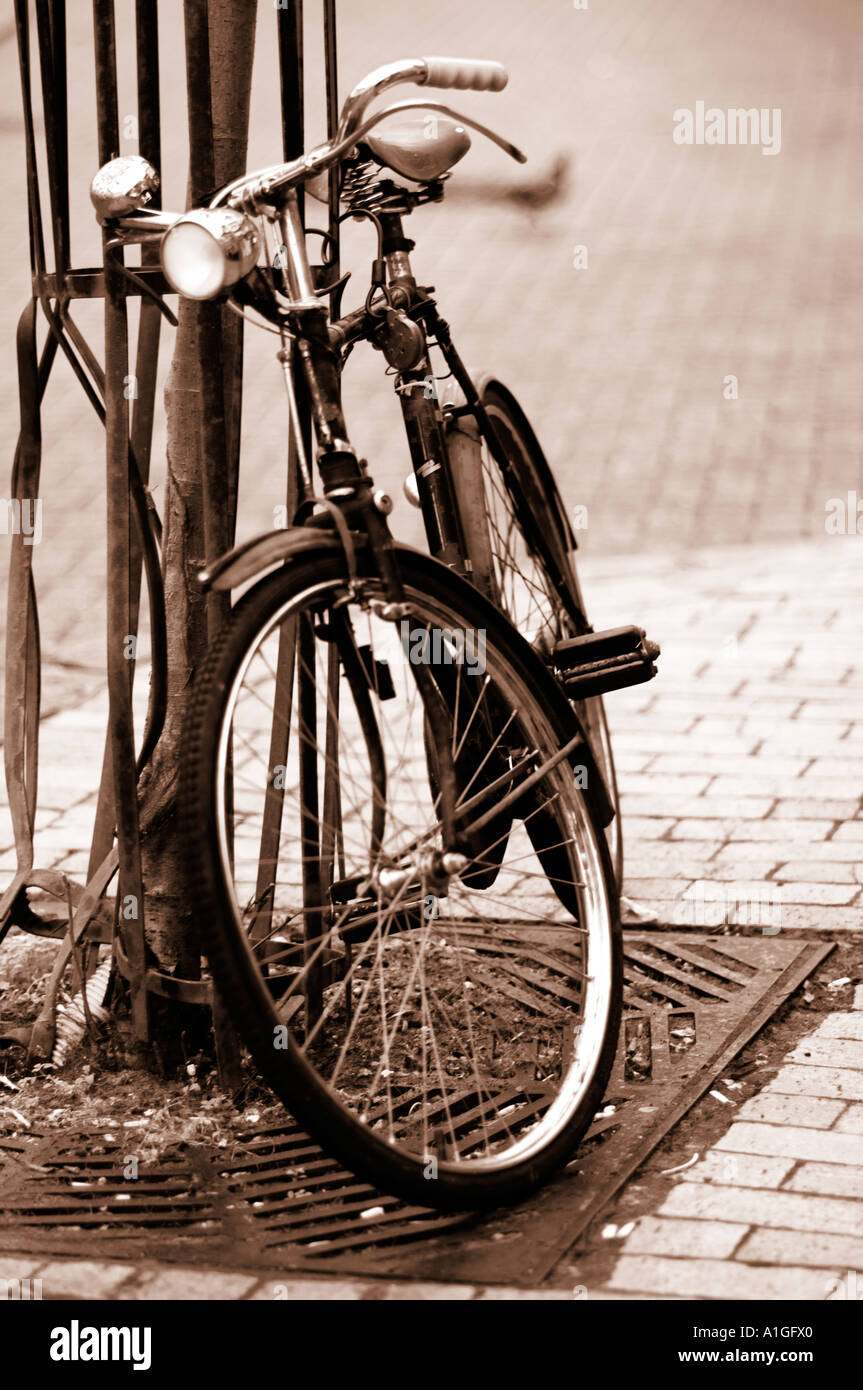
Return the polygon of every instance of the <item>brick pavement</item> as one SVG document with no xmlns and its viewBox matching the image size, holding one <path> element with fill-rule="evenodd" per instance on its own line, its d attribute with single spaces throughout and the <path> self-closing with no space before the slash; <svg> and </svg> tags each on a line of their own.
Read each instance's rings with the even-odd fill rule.
<svg viewBox="0 0 863 1390">
<path fill-rule="evenodd" d="M 739 921 L 760 932 L 766 923 L 752 912 L 768 905 L 768 929 L 845 936 L 863 931 L 863 815 L 861 811 L 863 551 L 859 540 L 836 537 L 818 542 L 722 548 L 676 558 L 587 561 L 584 580 L 597 626 L 640 621 L 662 642 L 661 678 L 645 687 L 617 693 L 607 700 L 622 787 L 628 892 L 653 908 L 661 925 L 703 928 Z M 840 1298 L 846 1272 L 863 1269 L 863 991 L 858 990 L 856 1013 L 830 1015 L 788 1055 L 777 1077 L 737 1114 L 727 1133 L 630 1236 L 606 1284 L 589 1290 L 589 1297 Z M 103 736 L 104 700 L 99 695 L 45 721 L 36 864 L 84 874 Z M 268 1297 L 266 1281 L 194 1270 L 171 1273 L 201 1297 Z M 291 1297 L 405 1297 L 409 1290 L 376 1284 L 290 1280 Z M 116 1296 L 101 1280 L 117 1280 L 117 1296 L 154 1297 L 163 1273 L 128 1274 L 100 1261 L 97 1274 L 84 1273 L 101 1296 Z M 507 1297 L 509 1293 L 421 1286 L 415 1297 Z M 5 810 L 0 817 L 0 873 L 9 874 L 14 864 Z"/>
<path fill-rule="evenodd" d="M 859 986 L 852 1011 L 827 1015 L 812 1034 L 798 1042 L 765 1090 L 742 1105 L 726 1134 L 692 1167 L 683 1172 L 656 1212 L 641 1218 L 625 1241 L 605 1287 L 617 1292 L 713 1299 L 857 1300 L 857 1273 L 863 1274 L 863 1112 L 863 988 Z"/>
<path fill-rule="evenodd" d="M 566 4 L 444 0 L 432 10 L 371 6 L 343 6 L 343 83 L 398 52 L 454 50 L 500 56 L 514 76 L 501 98 L 467 97 L 463 105 L 525 144 L 537 168 L 559 148 L 575 157 L 566 200 L 535 221 L 488 196 L 492 181 L 527 178 L 478 142 L 446 206 L 417 214 L 418 274 L 434 281 L 467 361 L 494 367 L 513 383 L 537 422 L 568 502 L 588 505 L 584 574 L 596 626 L 637 620 L 664 644 L 660 681 L 608 700 L 625 812 L 628 889 L 670 926 L 752 922 L 753 910 L 779 911 L 782 931 L 846 934 L 863 930 L 863 714 L 861 660 L 863 540 L 824 534 L 825 503 L 863 485 L 860 469 L 862 379 L 856 344 L 863 280 L 859 260 L 861 205 L 850 196 L 861 121 L 861 37 L 852 0 L 767 0 L 759 7 L 732 0 L 719 11 L 706 0 L 612 0 L 579 13 Z M 863 1041 L 838 1014 L 794 1050 L 773 1082 L 656 1213 L 641 1220 L 600 1297 L 678 1296 L 684 1263 L 690 1296 L 825 1297 L 825 1281 L 860 1264 L 863 1171 L 854 1161 L 863 1095 Z M 44 724 L 36 862 L 83 874 L 101 753 L 105 702 L 97 687 L 103 640 L 102 438 L 62 363 L 46 414 L 45 540 L 36 556 L 52 716 Z M 241 535 L 268 525 L 281 491 L 283 417 L 267 340 L 248 335 Z M 749 149 L 675 147 L 670 136 L 672 110 L 698 101 L 783 108 L 783 150 L 775 159 Z M 352 362 L 346 392 L 350 418 L 380 480 L 398 494 L 405 460 L 397 412 L 371 353 Z M 10 444 L 18 427 L 11 353 L 15 318 L 26 293 L 23 201 L 8 198 L 0 210 L 6 257 L 0 312 L 3 434 Z M 13 49 L 0 37 L 0 148 L 11 170 L 23 168 Z M 265 163 L 275 142 L 274 71 L 263 46 L 250 159 Z M 92 113 L 82 97 L 73 111 L 73 175 L 84 189 L 95 164 Z M 140 1296 L 163 1272 L 131 1273 L 100 1264 L 99 1291 Z M 176 44 L 166 43 L 164 80 L 171 129 L 184 122 Z M 210 1296 L 270 1296 L 244 1275 L 212 1273 Z M 91 34 L 73 6 L 72 74 L 90 62 Z M 83 196 L 75 209 L 82 261 L 96 244 Z M 370 1296 L 365 1286 L 315 1283 L 315 1297 Z M 0 875 L 14 866 L 6 814 L 0 807 Z M 166 200 L 182 198 L 182 161 L 166 171 Z M 395 526 L 409 539 L 416 515 L 399 502 Z M 572 269 L 573 244 L 588 246 L 589 271 Z M 739 378 L 739 399 L 725 401 L 721 385 L 729 372 Z M 78 1262 L 54 1262 L 58 1291 Z M 164 437 L 158 432 L 154 454 L 157 501 Z M 179 1273 L 201 1291 L 210 1275 Z"/>
<path fill-rule="evenodd" d="M 416 214 L 419 277 L 433 280 L 467 361 L 497 370 L 517 388 L 556 465 L 567 502 L 588 506 L 587 546 L 596 555 L 823 534 L 826 501 L 863 487 L 860 470 L 863 381 L 857 344 L 863 282 L 859 254 L 863 205 L 853 194 L 861 134 L 863 37 L 854 1 L 730 0 L 719 9 L 709 0 L 606 0 L 580 12 L 564 0 L 444 0 L 434 6 L 341 5 L 343 88 L 371 67 L 404 53 L 453 50 L 499 56 L 513 76 L 500 96 L 457 93 L 458 103 L 523 143 L 532 162 L 522 171 L 480 139 L 454 176 L 450 201 Z M 100 670 L 104 651 L 102 441 L 99 427 L 62 361 L 47 395 L 45 427 L 44 538 L 36 561 L 48 656 Z M 0 206 L 4 250 L 0 304 L 0 424 L 10 457 L 17 424 L 13 329 L 27 292 L 22 136 L 13 37 L 0 43 L 0 153 L 17 192 Z M 248 333 L 241 535 L 269 525 L 282 495 L 284 409 L 269 338 Z M 351 361 L 346 388 L 349 420 L 379 479 L 399 497 L 406 463 L 399 416 L 376 355 L 364 349 Z M 85 191 L 95 167 L 95 121 L 86 83 L 93 52 L 86 5 L 69 6 L 71 32 L 73 227 L 79 260 L 97 255 L 97 237 Z M 782 148 L 774 158 L 752 148 L 677 146 L 671 138 L 673 111 L 699 101 L 782 109 Z M 250 161 L 269 163 L 279 136 L 271 5 L 262 0 Z M 564 200 L 533 220 L 492 190 L 540 174 L 559 150 L 573 158 Z M 178 18 L 165 10 L 162 62 L 167 131 L 183 131 L 185 121 Z M 167 202 L 184 197 L 183 155 L 168 148 L 163 170 Z M 360 276 L 371 252 L 366 229 L 349 229 L 346 258 Z M 320 78 L 309 50 L 309 128 L 320 132 Z M 154 453 L 155 496 L 160 500 L 164 437 L 159 417 Z M 82 307 L 82 320 L 99 342 L 100 306 Z M 408 539 L 416 515 L 400 502 L 394 521 Z M 76 675 L 66 668 L 56 683 L 79 699 Z M 587 246 L 588 269 L 573 270 L 573 246 Z M 738 378 L 738 400 L 723 399 L 728 374 Z M 126 69 L 121 104 L 132 99 Z"/>
<path fill-rule="evenodd" d="M 334 1300 L 389 1301 L 445 1299 L 449 1301 L 572 1300 L 573 1292 L 557 1289 L 530 1289 L 423 1282 L 313 1278 L 298 1278 L 293 1274 L 270 1274 L 265 1278 L 244 1271 L 214 1270 L 163 1264 L 151 1260 L 131 1265 L 120 1261 L 50 1260 L 20 1256 L 0 1257 L 0 1297 L 16 1298 L 22 1294 L 47 1300 L 244 1300 L 305 1301 Z"/>
</svg>

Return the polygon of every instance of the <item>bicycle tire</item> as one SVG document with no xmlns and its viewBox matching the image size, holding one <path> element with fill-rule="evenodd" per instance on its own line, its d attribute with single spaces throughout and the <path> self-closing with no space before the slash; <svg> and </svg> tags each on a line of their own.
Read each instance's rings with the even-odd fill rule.
<svg viewBox="0 0 863 1390">
<path fill-rule="evenodd" d="M 597 972 L 607 969 L 608 992 L 579 1100 L 543 1148 L 510 1166 L 479 1170 L 472 1164 L 444 1161 L 430 1183 L 423 1155 L 409 1154 L 381 1138 L 346 1109 L 294 1042 L 277 1052 L 273 1045 L 273 1006 L 231 900 L 216 817 L 218 748 L 236 675 L 259 636 L 285 607 L 309 590 L 346 584 L 344 557 L 331 551 L 304 556 L 261 581 L 242 598 L 211 649 L 196 681 L 181 772 L 183 819 L 190 846 L 190 864 L 200 908 L 199 919 L 210 969 L 240 1035 L 266 1080 L 290 1111 L 326 1151 L 378 1187 L 413 1202 L 443 1210 L 479 1210 L 515 1200 L 541 1183 L 570 1158 L 599 1106 L 614 1058 L 621 1015 L 622 961 L 618 907 L 606 842 L 588 794 L 584 798 L 584 825 L 596 871 L 588 893 L 596 895 L 606 939 L 589 943 Z M 488 646 L 501 669 L 505 661 L 526 701 L 533 692 L 557 747 L 572 737 L 577 725 L 570 706 L 534 652 L 503 617 L 471 587 L 435 561 L 405 547 L 397 547 L 406 593 L 421 594 L 459 613 L 466 626 L 487 630 Z M 368 574 L 368 557 L 359 551 L 360 575 Z"/>
</svg>

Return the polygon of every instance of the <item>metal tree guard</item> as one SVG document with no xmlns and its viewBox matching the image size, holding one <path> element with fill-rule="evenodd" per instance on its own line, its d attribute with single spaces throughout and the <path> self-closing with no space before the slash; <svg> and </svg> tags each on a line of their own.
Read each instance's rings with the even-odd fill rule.
<svg viewBox="0 0 863 1390">
<path fill-rule="evenodd" d="M 0 1041 L 22 1043 L 33 1057 L 51 1056 L 54 1034 L 54 1007 L 63 972 L 80 945 L 86 974 L 87 948 L 113 941 L 115 964 L 129 986 L 133 1037 L 140 1044 L 150 1040 L 149 1001 L 152 995 L 213 1006 L 222 1077 L 231 1072 L 235 1046 L 208 979 L 179 979 L 155 969 L 148 958 L 139 826 L 139 780 L 158 743 L 166 716 L 166 617 L 159 546 L 162 528 L 148 488 L 161 317 L 175 320 L 159 297 L 169 292 L 153 248 L 144 248 L 141 268 L 130 269 L 104 231 L 102 267 L 75 268 L 70 248 L 69 146 L 65 0 L 35 0 L 36 54 L 32 51 L 28 0 L 14 0 L 25 130 L 32 295 L 19 320 L 17 346 L 21 424 L 12 477 L 12 502 L 36 504 L 41 476 L 41 402 L 59 348 L 65 354 L 91 406 L 105 425 L 107 489 L 107 674 L 109 718 L 86 885 L 75 884 L 65 873 L 35 867 L 33 837 L 38 795 L 40 646 L 31 550 L 20 531 L 12 536 L 6 647 L 4 757 L 18 868 L 0 903 L 0 943 L 13 924 L 42 935 L 64 936 L 39 1016 L 31 1028 L 0 1026 Z M 233 543 L 240 441 L 241 379 L 233 380 L 228 403 L 222 370 L 201 370 L 204 522 L 208 559 Z M 186 65 L 189 100 L 190 193 L 193 202 L 213 187 L 214 156 L 208 0 L 185 0 Z M 135 0 L 135 38 L 139 153 L 161 170 L 158 0 Z M 304 149 L 302 0 L 276 8 L 284 158 L 292 158 Z M 120 152 L 114 0 L 93 0 L 99 160 L 101 166 Z M 150 697 L 140 750 L 136 758 L 132 701 L 135 662 L 123 654 L 127 638 L 137 635 L 142 579 L 148 587 L 152 663 Z M 328 134 L 334 132 L 338 119 L 335 0 L 323 0 Z M 75 300 L 96 298 L 105 303 L 104 366 L 71 317 Z M 31 76 L 37 60 L 40 77 L 52 260 L 48 265 Z M 201 317 L 202 362 L 222 362 L 222 327 L 219 307 L 207 305 Z M 38 889 L 66 903 L 67 921 L 48 924 L 31 911 L 26 890 Z M 125 388 L 129 375 L 128 298 L 141 298 L 135 356 L 136 394 L 131 411 Z M 335 174 L 330 174 L 328 275 L 338 277 L 338 201 Z M 207 621 L 210 634 L 225 617 L 224 596 L 208 599 Z M 40 355 L 36 341 L 40 315 L 49 330 Z M 117 889 L 111 912 L 104 896 L 116 874 Z"/>
</svg>

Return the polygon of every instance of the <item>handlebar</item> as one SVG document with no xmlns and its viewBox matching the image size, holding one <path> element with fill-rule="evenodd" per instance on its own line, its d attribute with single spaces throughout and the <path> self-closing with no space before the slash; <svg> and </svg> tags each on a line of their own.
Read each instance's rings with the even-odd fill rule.
<svg viewBox="0 0 863 1390">
<path fill-rule="evenodd" d="M 335 140 L 339 143 L 356 131 L 370 102 L 383 90 L 398 83 L 409 82 L 424 86 L 495 91 L 501 91 L 509 79 L 506 70 L 498 63 L 482 60 L 436 57 L 396 61 L 374 70 L 355 86 L 344 103 Z"/>
<path fill-rule="evenodd" d="M 504 89 L 508 81 L 508 73 L 501 64 L 493 61 L 435 57 L 427 57 L 421 60 L 425 68 L 425 76 L 419 79 L 419 84 L 443 88 L 497 92 Z"/>
<path fill-rule="evenodd" d="M 411 82 L 420 86 L 499 92 L 508 84 L 508 74 L 502 65 L 494 61 L 441 57 L 400 60 L 376 69 L 355 86 L 344 103 L 337 131 L 332 140 L 287 163 L 282 163 L 243 175 L 219 190 L 210 204 L 211 208 L 227 206 L 254 212 L 256 206 L 273 195 L 329 168 L 346 154 L 358 140 L 390 112 L 417 108 L 432 109 L 454 117 L 490 139 L 518 162 L 525 162 L 525 156 L 518 148 L 474 120 L 434 102 L 403 102 L 364 119 L 364 114 L 371 101 L 385 89 L 398 83 Z M 135 213 L 124 230 L 156 231 L 176 218 L 176 214 L 150 213 L 146 218 Z"/>
</svg>

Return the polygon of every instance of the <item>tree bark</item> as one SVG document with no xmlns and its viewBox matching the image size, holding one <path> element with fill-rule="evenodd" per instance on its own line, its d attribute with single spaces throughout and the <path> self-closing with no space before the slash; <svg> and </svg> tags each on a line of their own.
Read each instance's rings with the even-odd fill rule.
<svg viewBox="0 0 863 1390">
<path fill-rule="evenodd" d="M 168 698 L 166 723 L 142 790 L 142 850 L 148 946 L 161 971 L 193 979 L 200 974 L 200 953 L 195 923 L 196 909 L 185 880 L 186 847 L 178 831 L 177 772 L 192 683 L 216 623 L 226 615 L 228 596 L 207 602 L 196 584 L 196 572 L 232 541 L 235 520 L 242 368 L 242 321 L 225 308 L 181 299 L 173 359 L 166 388 L 167 444 L 163 563 L 168 624 Z M 200 201 L 206 192 L 245 171 L 257 5 L 240 0 L 184 0 L 189 64 L 190 202 Z M 169 1047 L 177 1021 L 169 1011 L 154 1021 L 154 1037 Z M 222 401 L 221 411 L 204 410 L 204 395 L 209 405 Z M 208 34 L 203 29 L 208 7 Z M 211 102 L 212 121 L 205 119 Z"/>
</svg>

